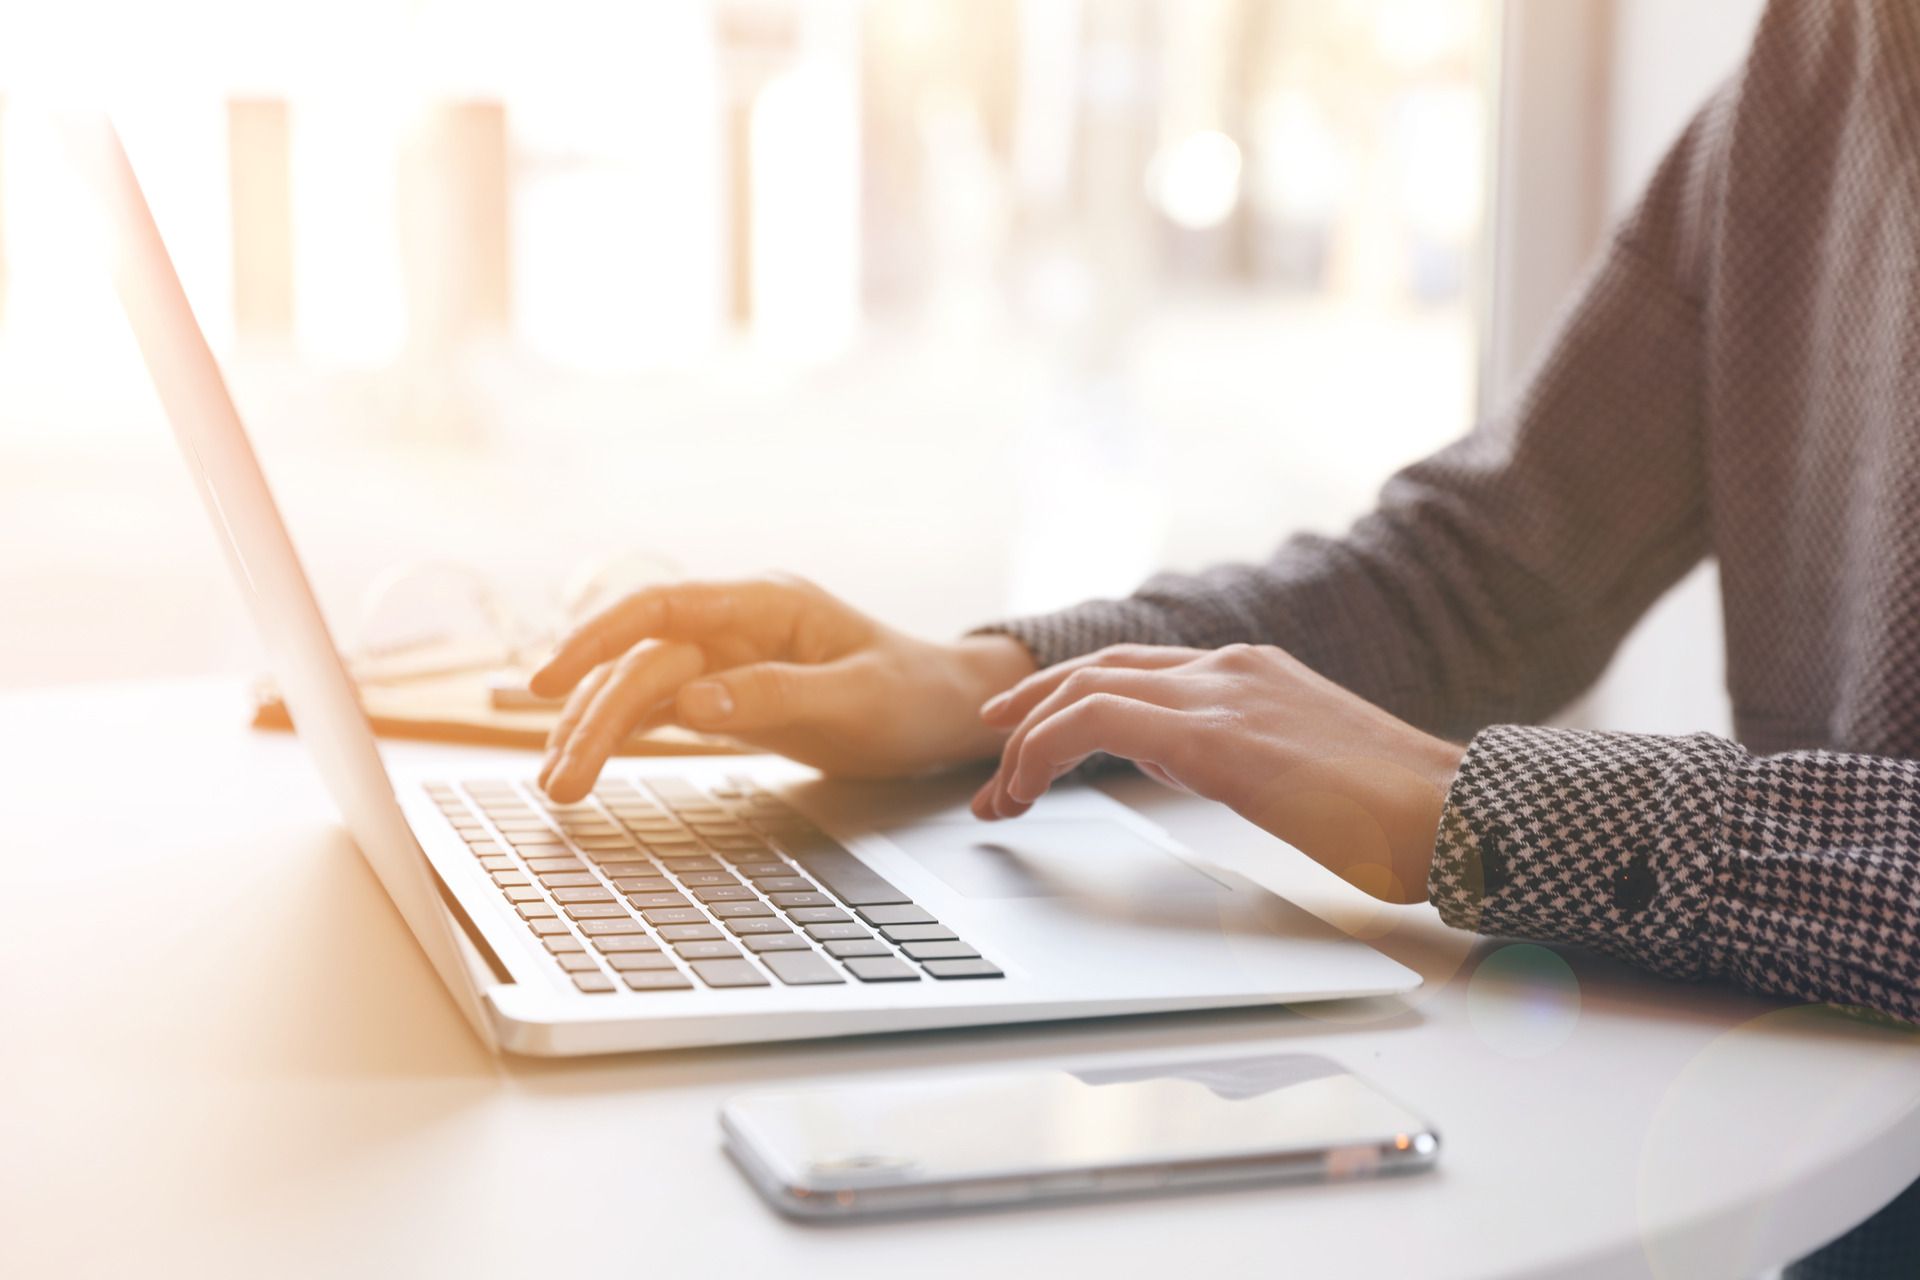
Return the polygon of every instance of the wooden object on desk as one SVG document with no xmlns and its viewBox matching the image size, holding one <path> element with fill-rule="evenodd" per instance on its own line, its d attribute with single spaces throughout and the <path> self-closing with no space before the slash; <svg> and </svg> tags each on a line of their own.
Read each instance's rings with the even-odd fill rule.
<svg viewBox="0 0 1920 1280">
<path fill-rule="evenodd" d="M 488 670 L 472 669 L 386 681 L 361 681 L 361 700 L 374 732 L 378 737 L 528 749 L 542 749 L 560 713 L 550 709 L 500 710 L 490 704 Z M 699 755 L 738 754 L 739 748 L 730 742 L 670 726 L 631 736 L 615 753 L 620 756 Z M 286 707 L 272 683 L 264 680 L 254 685 L 254 728 L 288 730 L 293 727 Z"/>
</svg>

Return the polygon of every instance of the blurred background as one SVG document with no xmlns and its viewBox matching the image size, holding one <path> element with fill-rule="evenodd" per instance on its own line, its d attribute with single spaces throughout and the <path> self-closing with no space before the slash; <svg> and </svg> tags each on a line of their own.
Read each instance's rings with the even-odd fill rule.
<svg viewBox="0 0 1920 1280">
<path fill-rule="evenodd" d="M 797 570 L 901 625 L 931 634 L 1129 588 L 1152 570 L 1257 555 L 1293 529 L 1336 530 L 1365 509 L 1387 473 L 1457 435 L 1503 393 L 1613 211 L 1745 37 L 1751 0 L 1569 0 L 1366 0 L 559 0 L 541 5 L 348 0 L 322 7 L 186 0 L 112 10 L 115 50 L 137 52 L 140 73 L 111 77 L 121 133 L 338 632 L 360 637 L 359 603 L 385 569 L 422 559 L 470 567 L 527 618 L 550 618 L 568 585 L 598 565 L 621 577 Z M 98 12 L 0 12 L 0 686 L 249 670 L 257 660 L 244 620 L 99 262 L 45 109 L 70 60 L 84 67 Z M 1583 183 L 1541 181 L 1575 154 Z M 1532 119 L 1574 119 L 1558 137 L 1527 128 Z"/>
</svg>

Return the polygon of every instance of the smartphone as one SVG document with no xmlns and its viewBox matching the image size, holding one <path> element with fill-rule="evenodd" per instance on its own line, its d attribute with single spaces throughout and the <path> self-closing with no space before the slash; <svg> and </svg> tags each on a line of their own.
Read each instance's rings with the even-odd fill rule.
<svg viewBox="0 0 1920 1280">
<path fill-rule="evenodd" d="M 1436 1161 L 1440 1139 L 1430 1124 L 1334 1062 L 1318 1055 L 1280 1055 L 1134 1067 L 1038 1070 L 873 1081 L 746 1094 L 725 1103 L 720 1116 L 726 1150 L 758 1190 L 781 1212 L 805 1218 L 841 1218 L 1266 1181 L 1352 1178 L 1425 1169 Z"/>
</svg>

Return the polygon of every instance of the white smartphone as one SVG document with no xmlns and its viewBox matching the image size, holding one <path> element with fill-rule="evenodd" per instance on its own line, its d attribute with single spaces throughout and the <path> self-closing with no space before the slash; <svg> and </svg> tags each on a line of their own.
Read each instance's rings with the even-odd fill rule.
<svg viewBox="0 0 1920 1280">
<path fill-rule="evenodd" d="M 1136 1067 L 1021 1071 L 845 1084 L 747 1094 L 727 1102 L 720 1116 L 727 1151 L 763 1195 L 785 1214 L 811 1218 L 847 1217 L 1272 1180 L 1349 1178 L 1424 1169 L 1437 1159 L 1439 1135 L 1419 1117 L 1328 1059 L 1313 1055 L 1283 1055 Z"/>
</svg>

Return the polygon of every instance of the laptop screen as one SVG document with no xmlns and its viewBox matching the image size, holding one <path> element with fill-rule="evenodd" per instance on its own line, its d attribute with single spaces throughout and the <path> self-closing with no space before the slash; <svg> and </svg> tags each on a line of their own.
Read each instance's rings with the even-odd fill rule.
<svg viewBox="0 0 1920 1280">
<path fill-rule="evenodd" d="M 102 202 L 114 282 L 150 376 L 259 632 L 297 731 L 313 757 L 352 835 L 448 988 L 485 1040 L 493 1039 L 432 872 L 394 796 L 378 747 L 214 357 L 191 309 L 117 132 L 105 113 L 77 112 L 59 118 L 68 153 L 84 181 Z"/>
</svg>

